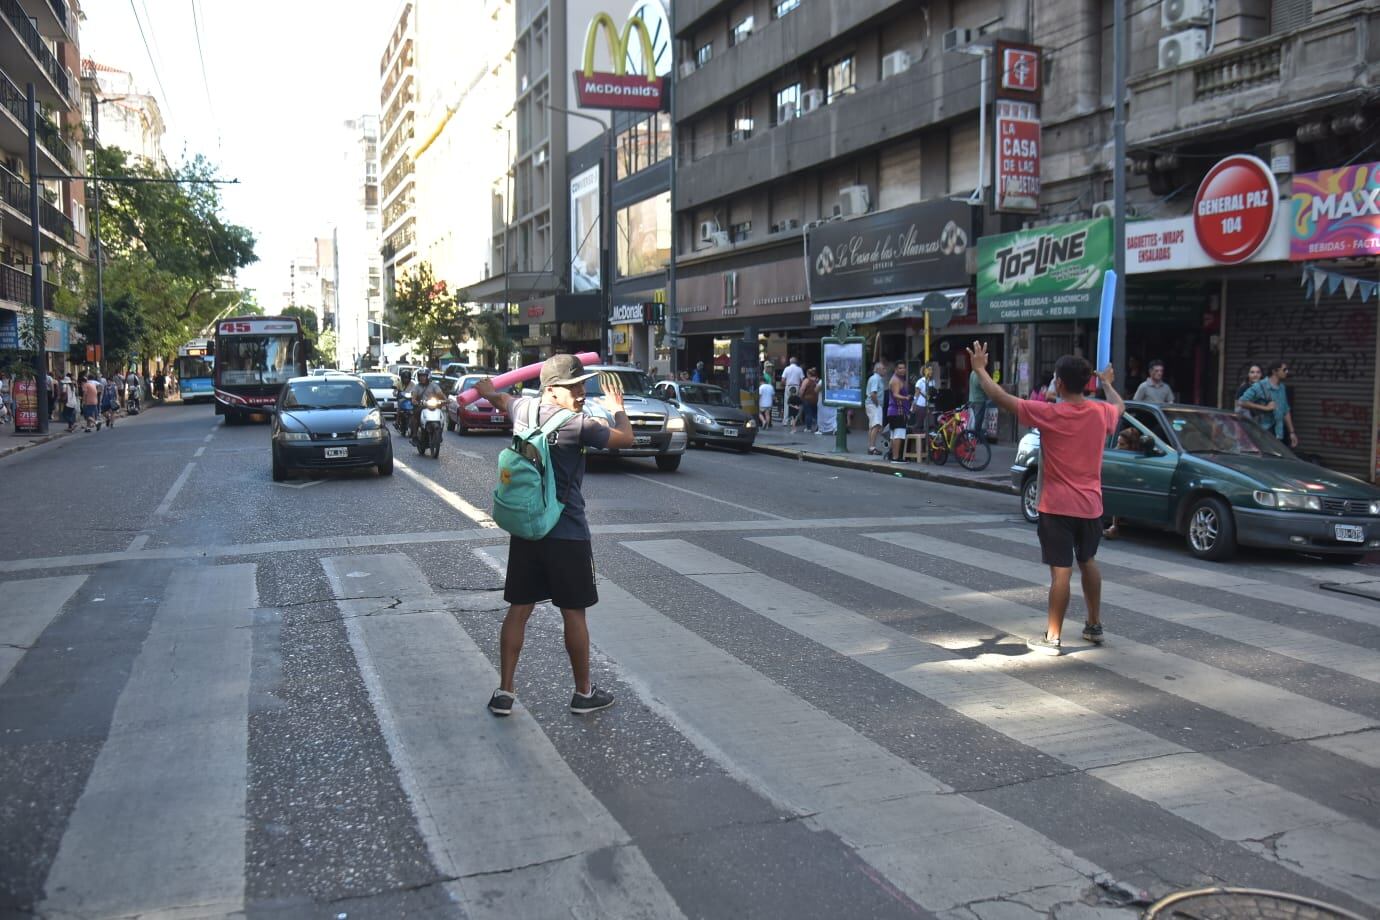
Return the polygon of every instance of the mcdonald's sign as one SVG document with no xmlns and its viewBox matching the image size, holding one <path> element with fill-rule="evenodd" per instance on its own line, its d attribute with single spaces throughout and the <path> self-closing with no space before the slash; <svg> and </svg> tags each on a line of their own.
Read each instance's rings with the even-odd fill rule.
<svg viewBox="0 0 1380 920">
<path fill-rule="evenodd" d="M 660 111 L 666 101 L 664 79 L 655 74 L 652 36 L 641 17 L 630 17 L 620 32 L 609 14 L 600 12 L 592 19 L 587 31 L 583 70 L 574 71 L 574 81 L 578 103 L 581 107 L 618 110 Z M 635 32 L 640 41 L 644 68 L 652 72 L 644 75 L 627 73 L 628 48 Z M 602 30 L 605 36 L 614 73 L 595 72 L 594 63 L 598 35 Z"/>
</svg>

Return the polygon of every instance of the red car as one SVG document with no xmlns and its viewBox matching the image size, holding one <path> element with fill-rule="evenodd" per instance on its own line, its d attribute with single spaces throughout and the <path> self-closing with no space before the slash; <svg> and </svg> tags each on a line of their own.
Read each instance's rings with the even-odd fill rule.
<svg viewBox="0 0 1380 920">
<path fill-rule="evenodd" d="M 447 399 L 447 429 L 464 435 L 472 429 L 509 431 L 512 426 L 511 419 L 504 413 L 496 409 L 485 399 L 479 398 L 463 407 L 459 406 L 457 399 L 458 394 L 474 386 L 483 377 L 476 375 L 461 377 Z"/>
</svg>

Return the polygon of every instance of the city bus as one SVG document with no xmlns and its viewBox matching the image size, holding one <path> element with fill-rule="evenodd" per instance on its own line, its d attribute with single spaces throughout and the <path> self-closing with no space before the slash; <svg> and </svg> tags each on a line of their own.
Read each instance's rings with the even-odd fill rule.
<svg viewBox="0 0 1380 920">
<path fill-rule="evenodd" d="M 182 401 L 186 403 L 214 399 L 214 356 L 213 352 L 214 344 L 211 339 L 200 338 L 192 340 L 179 347 L 175 367 L 175 372 Z"/>
<path fill-rule="evenodd" d="M 223 319 L 216 323 L 214 349 L 214 390 L 216 414 L 225 416 L 228 424 L 246 420 L 250 415 L 271 412 L 283 382 L 295 377 L 306 375 L 312 344 L 304 337 L 299 319 L 282 316 L 243 316 Z"/>
</svg>

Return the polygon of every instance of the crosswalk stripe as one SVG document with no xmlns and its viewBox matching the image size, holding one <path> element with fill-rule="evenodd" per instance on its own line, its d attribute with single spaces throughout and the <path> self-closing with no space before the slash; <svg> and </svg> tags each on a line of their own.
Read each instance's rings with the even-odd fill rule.
<svg viewBox="0 0 1380 920">
<path fill-rule="evenodd" d="M 1373 729 L 1351 734 L 1315 740 L 1314 744 L 1342 757 L 1350 759 L 1380 771 L 1380 730 Z"/>
<path fill-rule="evenodd" d="M 1104 603 L 1133 610 L 1140 614 L 1197 630 L 1321 667 L 1380 683 L 1380 656 L 1371 650 L 1337 641 L 1317 634 L 1123 584 L 1114 579 L 1104 579 L 1102 599 Z M 997 554 L 964 545 L 932 546 L 902 534 L 878 534 L 876 538 L 956 561 L 972 560 L 971 564 L 981 567 L 997 565 L 993 571 L 1038 584 L 1048 581 L 1048 568 L 1042 564 L 1024 561 L 1007 554 Z M 1147 560 L 1137 568 L 1155 575 L 1154 563 Z M 1073 591 L 1082 592 L 1074 578 Z"/>
<path fill-rule="evenodd" d="M 244 903 L 248 713 L 253 611 L 257 604 L 254 564 L 197 567 L 174 572 L 114 710 L 110 731 L 72 814 L 47 879 L 42 913 L 51 916 L 218 916 L 242 911 Z M 119 846 L 111 846 L 111 829 L 118 829 Z"/>
<path fill-rule="evenodd" d="M 993 729 L 1074 766 L 1259 855 L 1299 871 L 1368 904 L 1380 899 L 1380 878 L 1375 877 L 1373 857 L 1361 854 L 1380 852 L 1380 831 L 1359 823 L 1338 812 L 1212 759 L 1057 698 L 1049 704 L 1062 714 L 1082 710 L 1052 721 L 1041 716 L 1049 711 L 1032 686 L 990 671 L 993 666 L 981 660 L 943 667 L 944 682 L 930 679 L 933 652 L 922 652 L 921 663 L 905 670 L 896 661 L 887 666 L 915 683 L 917 691 L 945 703 Z M 942 583 L 890 564 L 802 537 L 757 537 L 751 541 L 845 575 L 973 619 L 972 607 L 991 596 L 948 585 L 950 599 L 963 590 L 962 601 L 942 598 Z M 837 650 L 853 655 L 884 641 L 887 650 L 920 645 L 919 641 L 895 631 L 883 636 L 880 624 L 841 608 L 825 609 L 837 621 L 843 612 L 857 618 Z M 760 588 L 753 609 L 781 602 Z M 715 575 L 712 587 L 735 576 Z M 789 611 L 782 609 L 783 625 L 793 622 Z M 819 598 L 809 608 L 820 614 Z M 1125 737 L 1124 747 L 1110 743 Z"/>
<path fill-rule="evenodd" d="M 628 834 L 581 782 L 535 722 L 520 710 L 509 719 L 497 719 L 484 710 L 484 695 L 498 683 L 493 665 L 431 590 L 423 573 L 409 557 L 398 553 L 324 558 L 322 562 L 337 599 L 363 594 L 405 599 L 395 606 L 375 599 L 344 599 L 337 602 L 389 749 L 438 870 L 457 881 L 448 886 L 470 917 L 558 916 L 679 917 L 680 911 Z"/>
<path fill-rule="evenodd" d="M 623 678 L 639 690 L 639 695 L 707 754 L 778 806 L 838 835 L 891 884 L 928 911 L 972 918 L 961 906 L 986 899 L 1014 901 L 1042 914 L 1057 904 L 1075 904 L 1100 869 L 1032 829 L 966 797 L 817 708 L 713 644 L 656 611 L 604 577 L 599 578 L 599 619 L 611 625 L 595 634 L 595 646 L 615 660 Z M 506 547 L 493 547 L 475 551 L 493 560 L 506 559 Z"/>
<path fill-rule="evenodd" d="M 1093 650 L 1082 660 L 1157 689 L 1298 740 L 1362 730 L 1378 726 L 1373 719 L 1153 646 L 1116 636 L 1114 654 Z M 929 555 L 985 569 L 1013 579 L 1045 585 L 1049 568 L 965 545 L 931 540 L 915 533 L 868 534 L 871 538 Z M 1138 593 L 1104 578 L 1102 603 L 1119 605 L 1151 616 L 1196 626 L 1201 617 L 1178 616 L 1180 607 L 1201 611 L 1208 610 L 1191 602 L 1140 592 L 1155 600 L 1127 595 Z M 983 622 L 1019 636 L 1023 627 L 1038 632 L 1044 625 L 1045 611 L 1035 611 L 1039 626 L 1031 624 L 1032 608 L 987 593 L 957 613 L 969 618 L 979 611 Z M 926 581 L 926 590 L 950 584 L 938 580 Z M 1071 590 L 1080 597 L 1082 592 L 1075 577 Z M 1077 628 L 1065 628 L 1071 639 L 1077 636 Z"/>
<path fill-rule="evenodd" d="M 1104 542 L 1097 551 L 1097 560 L 1147 573 L 1157 577 L 1276 604 L 1286 604 L 1380 628 L 1380 605 L 1364 604 L 1338 597 L 1321 598 L 1309 591 L 1252 578 L 1233 568 L 1215 564 L 1210 568 L 1193 567 L 1110 547 Z M 1028 529 L 979 529 L 974 534 L 1026 545 L 1038 546 L 1038 535 Z"/>
<path fill-rule="evenodd" d="M 86 579 L 85 574 L 13 581 L 4 584 L 6 609 L 0 616 L 0 684 L 3 684 L 28 649 L 32 647 L 53 620 Z"/>
</svg>

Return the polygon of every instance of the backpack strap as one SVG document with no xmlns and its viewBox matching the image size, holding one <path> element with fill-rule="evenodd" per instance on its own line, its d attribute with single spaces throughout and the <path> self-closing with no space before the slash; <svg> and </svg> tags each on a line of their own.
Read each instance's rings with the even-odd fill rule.
<svg viewBox="0 0 1380 920">
<path fill-rule="evenodd" d="M 549 437 L 560 429 L 569 421 L 575 417 L 576 413 L 567 409 L 563 409 L 552 415 L 545 424 L 540 426 L 540 431 L 544 437 Z"/>
</svg>

